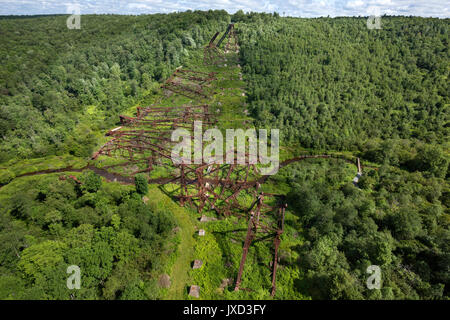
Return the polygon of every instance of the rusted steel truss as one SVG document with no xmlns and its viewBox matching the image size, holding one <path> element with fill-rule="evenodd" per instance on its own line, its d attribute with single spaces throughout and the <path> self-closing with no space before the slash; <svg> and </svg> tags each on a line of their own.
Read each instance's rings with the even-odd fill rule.
<svg viewBox="0 0 450 320">
<path fill-rule="evenodd" d="M 206 46 L 204 49 L 204 64 L 207 65 L 215 65 L 224 64 L 226 63 L 226 59 L 225 54 L 221 49 L 215 46 L 209 47 L 211 46 Z"/>
<path fill-rule="evenodd" d="M 179 199 L 181 205 L 189 204 L 197 208 L 198 212 L 201 213 L 205 207 L 215 211 L 220 215 L 225 217 L 242 214 L 245 210 L 240 201 L 240 197 L 250 193 L 259 188 L 259 183 L 255 178 L 258 174 L 258 170 L 254 164 L 236 164 L 236 160 L 234 164 L 209 164 L 205 163 L 199 164 L 179 164 L 179 170 L 180 174 L 176 181 L 179 187 L 175 192 L 174 196 Z"/>
<path fill-rule="evenodd" d="M 264 193 L 260 193 L 257 197 L 256 201 L 253 203 L 249 210 L 250 213 L 247 232 L 243 247 L 243 251 L 239 269 L 235 286 L 235 291 L 239 290 L 241 285 L 242 277 L 247 256 L 250 247 L 259 232 L 265 234 L 264 240 L 272 237 L 274 246 L 274 252 L 272 264 L 272 286 L 271 295 L 274 296 L 276 291 L 276 275 L 278 263 L 278 251 L 281 240 L 281 236 L 284 230 L 284 224 L 285 212 L 287 205 L 282 198 L 282 202 L 275 206 L 268 205 L 264 201 L 269 197 L 273 197 L 277 195 Z"/>
<path fill-rule="evenodd" d="M 237 37 L 234 29 L 234 25 L 230 24 L 227 29 L 222 38 L 218 41 L 217 46 L 214 42 L 219 34 L 219 31 L 215 34 L 209 43 L 204 49 L 204 65 L 214 65 L 225 64 L 227 60 L 226 53 L 231 52 L 238 52 L 239 49 Z M 227 38 L 227 43 L 224 51 L 219 47 L 225 38 Z"/>
<path fill-rule="evenodd" d="M 216 80 L 216 73 L 214 72 L 208 73 L 197 71 L 186 69 L 182 69 L 180 68 L 176 70 L 174 74 L 178 77 L 182 78 L 187 80 L 194 81 L 201 83 L 207 83 Z"/>
<path fill-rule="evenodd" d="M 204 105 L 186 105 L 174 107 L 157 106 L 152 106 L 144 108 L 138 107 L 136 117 L 120 116 L 121 126 L 109 131 L 106 135 L 113 138 L 104 145 L 93 155 L 93 159 L 97 158 L 101 155 L 124 159 L 129 163 L 140 164 L 140 166 L 145 168 L 132 173 L 147 172 L 152 170 L 154 164 L 172 167 L 172 162 L 171 153 L 174 143 L 171 139 L 171 135 L 174 130 L 181 128 L 194 131 L 194 121 L 201 121 L 206 125 L 214 125 L 216 122 L 210 110 L 209 105 Z"/>
<path fill-rule="evenodd" d="M 174 196 L 178 198 L 181 205 L 189 204 L 196 207 L 199 213 L 206 209 L 216 211 L 219 215 L 227 217 L 232 215 L 250 220 L 235 290 L 239 289 L 246 257 L 251 244 L 257 234 L 265 233 L 274 239 L 274 259 L 272 265 L 272 296 L 276 292 L 276 272 L 278 260 L 278 250 L 284 225 L 285 203 L 275 208 L 265 204 L 264 199 L 270 196 L 259 192 L 261 180 L 256 165 L 251 163 L 237 164 L 237 154 L 234 154 L 234 164 L 208 163 L 203 162 L 191 164 L 174 164 L 171 155 L 173 144 L 178 142 L 171 141 L 171 135 L 174 129 L 182 128 L 194 133 L 194 121 L 202 121 L 202 126 L 211 127 L 218 123 L 208 104 L 170 107 L 156 104 L 146 107 L 138 107 L 135 117 L 120 115 L 120 126 L 109 131 L 106 135 L 112 138 L 93 155 L 93 160 L 102 155 L 122 159 L 127 162 L 116 165 L 121 166 L 131 163 L 139 166 L 132 174 L 152 171 L 155 165 L 168 167 L 175 172 L 174 178 L 167 182 L 177 185 L 178 189 L 174 191 Z M 178 68 L 161 86 L 162 88 L 193 99 L 206 98 L 210 95 L 210 83 L 216 79 L 216 72 L 208 73 Z M 219 33 L 212 38 L 204 53 L 204 63 L 210 65 L 225 64 L 227 60 L 226 53 L 233 51 L 238 52 L 237 39 L 233 25 L 229 25 L 226 33 L 222 36 L 217 45 L 214 43 Z M 220 49 L 220 44 L 228 37 L 225 50 Z M 250 156 L 247 152 L 244 158 L 250 160 Z M 254 201 L 248 209 L 249 200 Z"/>
<path fill-rule="evenodd" d="M 209 94 L 207 90 L 208 84 L 212 81 L 216 80 L 215 73 L 207 73 L 185 69 L 178 68 L 161 86 L 162 88 L 182 95 L 192 99 L 201 98 L 207 98 Z"/>
<path fill-rule="evenodd" d="M 239 51 L 238 40 L 237 36 L 235 32 L 234 28 L 235 27 L 231 28 L 228 38 L 227 43 L 225 47 L 225 52 L 230 52 L 230 51 L 238 53 L 237 52 Z"/>
</svg>

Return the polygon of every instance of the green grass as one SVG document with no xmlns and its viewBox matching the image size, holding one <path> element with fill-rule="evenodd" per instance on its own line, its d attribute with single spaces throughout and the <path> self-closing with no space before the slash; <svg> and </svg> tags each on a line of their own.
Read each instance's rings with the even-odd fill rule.
<svg viewBox="0 0 450 320">
<path fill-rule="evenodd" d="M 180 228 L 178 235 L 178 248 L 171 262 L 165 268 L 171 279 L 171 287 L 164 292 L 163 299 L 195 299 L 188 296 L 188 289 L 190 285 L 200 285 L 200 299 L 270 299 L 271 280 L 270 269 L 266 267 L 272 258 L 272 241 L 260 241 L 253 244 L 250 249 L 242 280 L 242 287 L 252 290 L 233 291 L 242 253 L 242 246 L 247 227 L 247 221 L 230 218 L 213 222 L 201 223 L 196 219 L 199 215 L 191 209 L 182 208 L 167 196 L 156 186 L 152 185 L 149 192 L 150 203 L 155 206 L 169 209 L 174 215 Z M 209 102 L 214 108 L 220 109 L 219 119 L 220 123 L 220 129 L 246 127 L 242 121 L 246 120 L 251 122 L 251 118 L 245 115 L 246 103 L 246 97 L 240 94 L 245 91 L 245 82 L 238 80 L 220 80 L 213 83 L 213 89 L 220 93 L 221 88 L 233 88 L 225 91 L 225 95 L 215 94 Z M 281 265 L 278 271 L 278 289 L 276 298 L 306 299 L 294 292 L 295 282 L 300 281 L 301 275 L 295 262 L 291 265 Z M 295 247 L 302 243 L 302 239 L 293 236 L 300 229 L 298 218 L 288 212 L 286 218 L 289 222 L 280 250 L 285 258 L 292 262 L 297 259 Z M 216 71 L 218 79 L 232 75 L 235 79 L 239 77 L 240 68 L 234 67 L 229 68 L 206 67 L 201 64 L 201 51 L 191 54 L 191 59 L 184 67 L 208 72 Z M 176 105 L 184 101 L 174 96 L 164 97 L 162 93 L 158 93 L 162 105 Z M 253 199 L 244 194 L 238 198 L 242 204 L 248 206 L 252 203 Z M 269 183 L 264 188 L 279 193 L 281 184 Z M 196 259 L 200 259 L 204 263 L 201 269 L 192 270 L 191 263 Z M 177 194 L 178 185 L 164 185 L 165 192 Z M 233 278 L 233 283 L 223 290 L 218 289 L 225 278 Z M 152 174 L 153 178 L 166 176 L 165 170 L 156 168 Z M 199 237 L 195 230 L 200 228 L 205 229 L 207 234 L 203 237 Z M 209 216 L 215 216 L 214 212 L 206 210 L 204 213 Z M 295 152 L 286 150 L 286 158 Z M 284 187 L 281 193 L 287 193 L 288 189 Z"/>
<path fill-rule="evenodd" d="M 194 251 L 196 259 L 202 260 L 203 264 L 202 268 L 189 271 L 194 283 L 200 286 L 200 299 L 210 300 L 245 299 L 260 300 L 273 299 L 270 295 L 271 289 L 271 274 L 268 265 L 272 259 L 272 240 L 254 241 L 250 247 L 243 273 L 241 287 L 245 289 L 235 292 L 234 288 L 242 254 L 242 246 L 246 235 L 247 221 L 233 217 L 224 220 L 202 223 L 201 228 L 206 229 L 205 237 L 196 237 Z M 287 211 L 285 230 L 279 252 L 282 258 L 277 274 L 277 291 L 275 299 L 309 299 L 294 291 L 295 284 L 301 280 L 302 276 L 295 262 L 298 258 L 295 248 L 303 243 L 303 239 L 294 234 L 300 229 L 298 218 Z M 218 289 L 225 278 L 233 279 L 232 283 L 223 290 Z M 257 240 L 265 235 L 258 233 Z"/>
<path fill-rule="evenodd" d="M 29 186 L 38 184 L 43 181 L 50 181 L 62 175 L 62 173 L 50 173 L 50 174 L 31 176 L 26 176 L 19 179 L 14 180 L 8 184 L 0 188 L 0 203 L 4 203 L 14 195 L 23 193 Z M 78 176 L 81 174 L 78 172 L 72 172 L 68 171 L 63 173 L 66 175 L 71 175 Z"/>
<path fill-rule="evenodd" d="M 194 238 L 195 228 L 195 213 L 186 208 L 182 208 L 169 197 L 164 194 L 156 185 L 150 185 L 148 194 L 149 200 L 148 204 L 159 209 L 164 208 L 173 214 L 180 229 L 178 233 L 179 241 L 179 245 L 171 263 L 166 266 L 165 271 L 170 275 L 171 281 L 171 285 L 163 298 L 169 300 L 179 300 L 187 298 L 187 289 L 192 284 L 189 275 L 190 264 L 194 259 L 194 248 L 195 242 Z"/>
<path fill-rule="evenodd" d="M 86 167 L 88 163 L 88 161 L 84 159 L 66 154 L 59 156 L 50 156 L 43 158 L 20 160 L 15 159 L 1 164 L 0 167 L 0 185 L 9 183 L 11 181 L 15 178 L 23 175 L 41 171 L 64 169 L 64 168 L 79 169 Z"/>
</svg>

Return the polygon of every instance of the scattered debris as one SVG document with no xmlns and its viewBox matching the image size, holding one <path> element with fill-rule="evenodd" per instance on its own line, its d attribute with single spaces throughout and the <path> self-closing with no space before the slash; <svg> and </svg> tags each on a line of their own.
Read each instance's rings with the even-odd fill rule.
<svg viewBox="0 0 450 320">
<path fill-rule="evenodd" d="M 190 296 L 197 298 L 199 298 L 200 288 L 200 287 L 196 285 L 192 285 L 190 288 L 189 295 Z"/>
<path fill-rule="evenodd" d="M 68 175 L 68 176 L 63 175 L 59 177 L 59 180 L 65 180 L 70 179 L 74 181 L 78 184 L 82 184 L 81 181 L 78 180 L 77 177 L 76 177 L 72 175 Z"/>
<path fill-rule="evenodd" d="M 174 228 L 173 227 L 172 232 L 174 232 L 176 234 L 177 233 L 182 229 L 178 226 Z"/>
<path fill-rule="evenodd" d="M 218 219 L 214 217 L 208 217 L 204 215 L 202 215 L 200 219 L 200 222 L 204 222 L 215 221 Z"/>
<path fill-rule="evenodd" d="M 200 229 L 198 233 L 199 236 L 205 236 L 205 230 L 204 229 Z"/>
<path fill-rule="evenodd" d="M 223 292 L 224 289 L 230 285 L 234 284 L 233 283 L 233 279 L 231 278 L 225 278 L 227 279 L 222 279 L 222 282 L 219 288 L 219 291 L 222 292 Z"/>
<path fill-rule="evenodd" d="M 203 263 L 201 260 L 194 260 L 193 264 L 192 269 L 198 269 L 202 267 Z"/>
<path fill-rule="evenodd" d="M 172 285 L 171 284 L 170 276 L 166 274 L 162 274 L 159 278 L 159 279 L 158 283 L 160 288 L 168 288 Z"/>
</svg>

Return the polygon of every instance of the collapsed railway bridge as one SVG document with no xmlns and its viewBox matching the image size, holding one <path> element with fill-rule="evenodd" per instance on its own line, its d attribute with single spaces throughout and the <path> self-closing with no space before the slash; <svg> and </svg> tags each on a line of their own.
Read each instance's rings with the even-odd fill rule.
<svg viewBox="0 0 450 320">
<path fill-rule="evenodd" d="M 199 102 L 211 97 L 211 83 L 217 80 L 217 74 L 185 69 L 180 67 L 161 85 L 161 89 L 192 99 L 191 103 L 175 106 L 165 106 L 157 103 L 147 107 L 138 107 L 135 117 L 120 115 L 120 126 L 111 130 L 106 135 L 112 138 L 94 154 L 92 160 L 103 156 L 112 157 L 123 161 L 117 166 L 133 165 L 132 176 L 141 172 L 149 173 L 157 167 L 164 167 L 170 170 L 172 176 L 160 182 L 163 188 L 169 185 L 175 188 L 170 191 L 170 195 L 178 200 L 181 206 L 189 205 L 196 208 L 199 213 L 208 210 L 214 211 L 221 217 L 226 218 L 232 216 L 248 220 L 247 232 L 243 247 L 242 256 L 234 289 L 239 291 L 248 251 L 252 243 L 262 233 L 265 239 L 273 239 L 273 260 L 271 264 L 272 280 L 271 296 L 276 294 L 276 276 L 278 260 L 278 250 L 284 228 L 284 218 L 287 205 L 282 195 L 264 193 L 259 189 L 269 176 L 261 175 L 257 165 L 248 163 L 238 164 L 235 157 L 234 164 L 222 164 L 202 162 L 195 164 L 174 163 L 171 154 L 174 144 L 171 138 L 172 132 L 177 129 L 186 129 L 193 135 L 195 121 L 202 121 L 203 125 L 211 128 L 218 125 L 217 113 L 213 109 L 211 104 Z M 219 41 L 214 43 L 220 33 L 216 33 L 204 50 L 204 64 L 209 65 L 219 65 L 231 60 L 227 58 L 228 54 L 239 50 L 233 24 L 230 24 Z M 283 167 L 297 161 L 318 158 L 343 158 L 335 155 L 305 155 L 284 161 L 279 166 Z M 357 178 L 363 173 L 359 160 L 342 159 L 357 165 Z M 224 51 L 220 47 L 226 38 L 229 38 Z M 251 205 L 241 199 L 245 197 L 252 199 Z M 251 154 L 245 153 L 245 159 L 249 159 Z"/>
<path fill-rule="evenodd" d="M 215 41 L 221 32 L 218 32 L 213 36 L 209 43 L 204 49 L 204 59 L 203 61 L 205 65 L 225 65 L 228 61 L 227 57 L 227 53 L 233 52 L 238 54 L 239 50 L 238 41 L 234 28 L 234 24 L 229 24 L 225 32 L 216 44 Z M 224 49 L 220 48 L 225 39 L 228 39 Z"/>
</svg>

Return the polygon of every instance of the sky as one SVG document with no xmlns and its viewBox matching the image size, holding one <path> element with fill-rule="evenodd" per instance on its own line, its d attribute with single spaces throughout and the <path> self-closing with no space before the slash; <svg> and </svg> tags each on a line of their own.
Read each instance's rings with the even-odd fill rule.
<svg viewBox="0 0 450 320">
<path fill-rule="evenodd" d="M 309 17 L 332 16 L 330 17 L 341 16 L 397 15 L 450 18 L 450 0 L 213 0 L 209 1 L 201 0 L 118 0 L 0 0 L 0 15 L 21 15 L 74 13 L 78 6 L 80 14 L 104 14 L 108 13 L 121 14 L 137 14 L 166 13 L 178 11 L 195 10 L 223 9 L 231 13 L 241 10 L 245 12 L 277 12 L 283 16 Z"/>
</svg>

